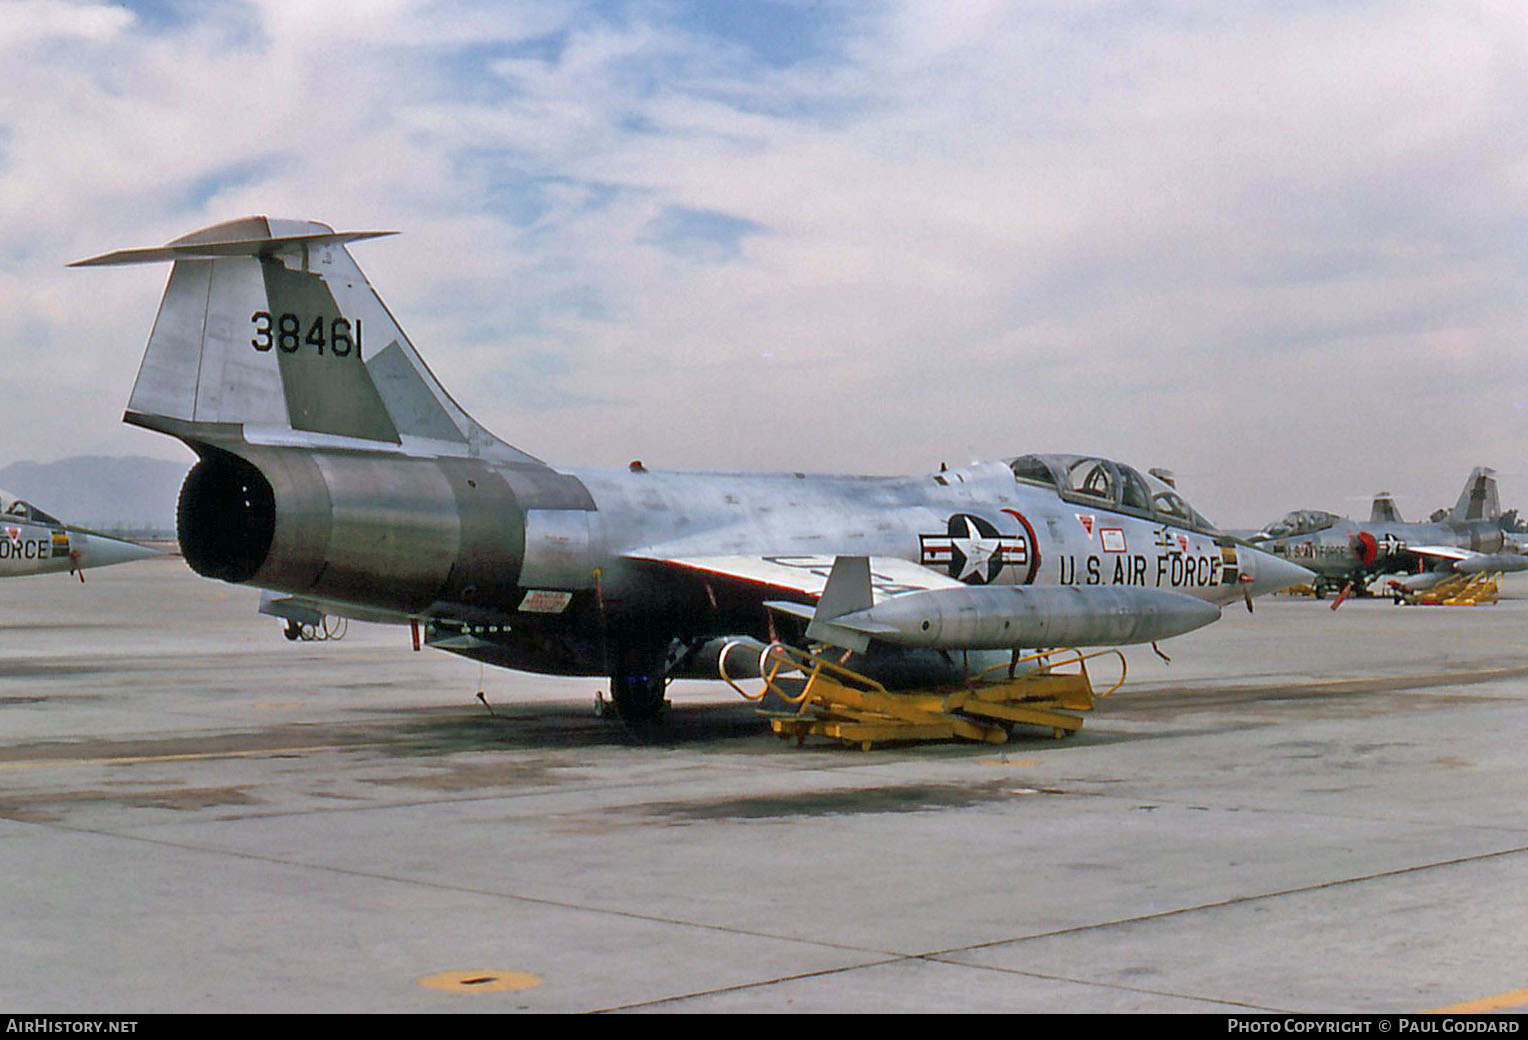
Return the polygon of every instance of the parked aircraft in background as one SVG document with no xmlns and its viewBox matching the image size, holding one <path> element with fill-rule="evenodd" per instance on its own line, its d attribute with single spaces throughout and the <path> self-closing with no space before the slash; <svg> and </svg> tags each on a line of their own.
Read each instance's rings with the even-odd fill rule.
<svg viewBox="0 0 1528 1040">
<path fill-rule="evenodd" d="M 1315 571 L 1317 597 L 1339 588 L 1345 594 L 1366 588 L 1378 575 L 1405 572 L 1409 575 L 1392 579 L 1410 591 L 1419 591 L 1449 575 L 1528 570 L 1528 559 L 1513 536 L 1504 531 L 1494 470 L 1479 466 L 1472 471 L 1454 508 L 1436 521 L 1409 523 L 1401 521 L 1388 492 L 1375 497 L 1369 522 L 1360 523 L 1318 510 L 1298 510 L 1247 538 L 1252 544 Z"/>
<path fill-rule="evenodd" d="M 84 579 L 84 569 L 138 560 L 159 554 L 156 550 L 128 541 L 85 530 L 64 523 L 29 503 L 0 490 L 0 577 L 5 577 L 67 571 Z"/>
<path fill-rule="evenodd" d="M 906 477 L 660 472 L 636 462 L 616 471 L 555 468 L 495 437 L 455 403 L 434 378 L 344 247 L 386 232 L 336 233 L 327 225 L 252 217 L 204 229 L 160 247 L 115 252 L 80 264 L 174 263 L 124 420 L 183 440 L 200 456 L 182 491 L 177 527 L 186 561 L 201 575 L 273 590 L 290 609 L 423 625 L 427 644 L 497 665 L 538 672 L 609 675 L 614 703 L 624 719 L 646 721 L 661 709 L 666 679 L 682 675 L 714 677 L 714 653 L 728 637 L 818 639 L 860 654 L 856 667 L 888 677 L 959 673 L 972 652 L 1152 641 L 1196 628 L 1219 617 L 1221 605 L 1307 580 L 1304 568 L 1223 536 L 1166 484 L 1119 463 L 1083 455 L 1029 455 Z M 838 564 L 834 596 L 822 595 Z"/>
</svg>

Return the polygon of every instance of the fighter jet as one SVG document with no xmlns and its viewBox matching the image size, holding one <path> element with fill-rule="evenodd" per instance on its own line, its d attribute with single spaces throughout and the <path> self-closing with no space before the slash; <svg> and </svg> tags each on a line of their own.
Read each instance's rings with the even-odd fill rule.
<svg viewBox="0 0 1528 1040">
<path fill-rule="evenodd" d="M 1226 538 L 1166 484 L 1108 459 L 1078 455 L 1029 455 L 902 477 L 663 472 L 636 462 L 616 471 L 557 468 L 497 438 L 467 414 L 438 383 L 349 254 L 348 244 L 392 232 L 336 232 L 326 224 L 252 217 L 205 228 L 162 246 L 113 252 L 78 265 L 172 262 L 171 273 L 124 419 L 180 439 L 200 456 L 180 492 L 178 530 L 185 559 L 200 575 L 270 590 L 283 608 L 410 624 L 433 646 L 496 665 L 534 672 L 610 676 L 612 699 L 622 718 L 643 723 L 660 712 L 668 678 L 714 675 L 715 650 L 729 638 L 812 640 L 846 649 L 886 681 L 914 675 L 955 675 L 975 654 L 1064 645 L 1114 645 L 1163 639 L 1213 621 L 1223 605 L 1310 578 L 1302 567 Z"/>
<path fill-rule="evenodd" d="M 0 577 L 7 577 L 65 571 L 78 575 L 83 582 L 85 569 L 138 560 L 159 554 L 156 550 L 65 524 L 29 503 L 0 489 Z"/>
<path fill-rule="evenodd" d="M 1424 589 L 1449 575 L 1528 570 L 1528 560 L 1517 541 L 1504 531 L 1494 470 L 1479 466 L 1472 471 L 1454 508 L 1435 521 L 1403 523 L 1388 492 L 1375 497 L 1369 522 L 1359 523 L 1320 510 L 1298 510 L 1249 537 L 1251 543 L 1311 569 L 1317 576 L 1314 585 L 1318 598 L 1339 589 L 1343 596 L 1366 590 L 1379 575 L 1406 572 L 1410 575 L 1390 579 L 1388 584 L 1413 592 Z"/>
</svg>

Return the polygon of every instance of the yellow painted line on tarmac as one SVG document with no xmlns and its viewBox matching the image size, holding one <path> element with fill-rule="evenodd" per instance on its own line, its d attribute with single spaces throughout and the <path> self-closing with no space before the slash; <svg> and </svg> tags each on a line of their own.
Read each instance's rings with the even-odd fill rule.
<svg viewBox="0 0 1528 1040">
<path fill-rule="evenodd" d="M 1482 1014 L 1514 1008 L 1528 1007 L 1528 988 L 1524 988 L 1432 1010 L 1427 1013 L 1444 1014 Z"/>
<path fill-rule="evenodd" d="M 440 991 L 457 993 L 478 992 L 504 992 L 534 988 L 541 984 L 541 977 L 531 973 L 497 970 L 480 971 L 450 971 L 422 977 L 416 981 L 422 986 Z"/>
<path fill-rule="evenodd" d="M 147 756 L 31 760 L 10 762 L 0 762 L 0 771 L 105 765 L 161 763 L 203 760 L 285 755 L 332 751 L 350 750 L 379 746 L 375 744 L 344 744 L 342 745 L 305 746 L 234 751 L 226 751 Z"/>
</svg>

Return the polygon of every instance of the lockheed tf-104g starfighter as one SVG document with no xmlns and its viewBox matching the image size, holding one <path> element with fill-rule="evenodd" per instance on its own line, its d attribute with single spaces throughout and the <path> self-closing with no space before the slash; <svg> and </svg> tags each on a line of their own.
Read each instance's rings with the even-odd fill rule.
<svg viewBox="0 0 1528 1040">
<path fill-rule="evenodd" d="M 1505 531 L 1494 470 L 1477 466 L 1469 475 L 1453 509 L 1427 522 L 1403 522 L 1388 495 L 1377 495 L 1369 522 L 1357 522 L 1319 510 L 1297 510 L 1249 537 L 1249 542 L 1310 569 L 1316 576 L 1314 588 L 1318 598 L 1337 588 L 1343 599 L 1354 590 L 1364 591 L 1382 575 L 1389 575 L 1384 591 L 1396 593 L 1423 591 L 1451 575 L 1477 575 L 1528 570 L 1528 559 L 1517 539 Z"/>
<path fill-rule="evenodd" d="M 1224 538 L 1168 485 L 1106 458 L 1036 454 L 910 477 L 661 472 L 637 464 L 615 471 L 556 468 L 500 440 L 469 416 L 440 386 L 353 260 L 345 245 L 385 232 L 335 232 L 325 224 L 253 217 L 206 228 L 159 247 L 119 251 L 79 263 L 92 265 L 168 261 L 174 264 L 124 420 L 183 440 L 200 457 L 180 492 L 177 530 L 187 563 L 201 575 L 277 591 L 303 609 L 423 626 L 428 644 L 493 664 L 534 672 L 610 676 L 612 698 L 623 719 L 645 721 L 660 711 L 667 678 L 714 674 L 716 648 L 729 636 L 769 639 L 806 619 L 816 639 L 853 650 L 864 667 L 884 677 L 957 673 L 971 653 L 1064 645 L 1108 646 L 1153 641 L 1201 627 L 1219 616 L 1220 606 L 1308 579 L 1304 568 Z M 829 602 L 821 594 L 838 558 L 867 558 L 869 590 Z"/>
<path fill-rule="evenodd" d="M 83 579 L 85 569 L 132 561 L 158 555 L 157 550 L 64 523 L 35 506 L 4 491 L 0 491 L 0 578 L 67 571 Z"/>
</svg>

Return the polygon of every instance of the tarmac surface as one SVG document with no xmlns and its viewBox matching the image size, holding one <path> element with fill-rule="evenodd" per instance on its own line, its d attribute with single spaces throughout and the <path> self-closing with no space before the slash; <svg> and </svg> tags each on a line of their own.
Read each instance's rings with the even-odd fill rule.
<svg viewBox="0 0 1528 1040">
<path fill-rule="evenodd" d="M 861 750 L 777 741 L 741 699 L 720 683 L 675 683 L 667 730 L 645 741 L 591 710 L 601 681 L 553 679 L 487 669 L 437 651 L 411 652 L 406 629 L 352 624 L 343 641 L 289 643 L 256 609 L 258 593 L 196 578 L 175 558 L 94 571 L 84 585 L 60 575 L 6 581 L 0 608 L 0 1006 L 12 1013 L 660 1011 L 1405 1012 L 1528 1008 L 1528 768 L 1528 575 L 1511 577 L 1496 607 L 1432 608 L 1269 599 L 1168 645 L 1170 666 L 1142 647 L 1129 651 L 1130 682 L 1065 741 L 1036 733 L 997 747 L 950 743 Z"/>
</svg>

